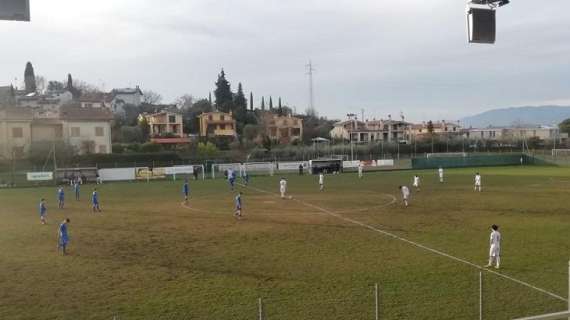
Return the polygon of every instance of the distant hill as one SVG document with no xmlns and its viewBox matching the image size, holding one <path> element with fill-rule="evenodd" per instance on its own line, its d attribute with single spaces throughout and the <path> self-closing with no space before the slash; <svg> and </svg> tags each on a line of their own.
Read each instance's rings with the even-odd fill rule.
<svg viewBox="0 0 570 320">
<path fill-rule="evenodd" d="M 570 117 L 570 106 L 538 106 L 534 107 L 516 107 L 490 110 L 479 114 L 460 119 L 465 127 L 474 127 L 481 128 L 493 126 L 532 125 L 550 125 L 557 124 Z"/>
</svg>

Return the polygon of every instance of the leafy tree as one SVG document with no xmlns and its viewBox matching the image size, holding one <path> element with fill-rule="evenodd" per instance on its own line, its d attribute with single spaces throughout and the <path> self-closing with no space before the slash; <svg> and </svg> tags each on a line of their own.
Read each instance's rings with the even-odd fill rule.
<svg viewBox="0 0 570 320">
<path fill-rule="evenodd" d="M 282 116 L 284 115 L 283 110 L 282 104 L 281 97 L 279 97 L 278 102 L 278 115 Z"/>
<path fill-rule="evenodd" d="M 152 104 L 159 104 L 162 100 L 162 96 L 158 93 L 151 90 L 147 90 L 143 91 L 142 101 L 143 103 Z"/>
<path fill-rule="evenodd" d="M 60 91 L 64 89 L 65 87 L 64 83 L 59 81 L 49 81 L 47 86 L 47 90 L 50 91 Z"/>
<path fill-rule="evenodd" d="M 263 135 L 262 145 L 267 151 L 271 151 L 272 146 L 272 142 L 268 135 Z"/>
<path fill-rule="evenodd" d="M 429 134 L 433 134 L 434 132 L 434 126 L 432 121 L 430 119 L 427 123 L 427 130 Z"/>
<path fill-rule="evenodd" d="M 150 128 L 147 120 L 145 120 L 147 119 L 143 117 L 139 120 L 138 125 L 140 127 L 143 137 L 144 141 L 147 141 L 149 138 L 150 132 Z"/>
<path fill-rule="evenodd" d="M 199 126 L 199 120 L 198 116 L 203 113 L 212 111 L 212 107 L 207 99 L 200 99 L 192 104 L 190 108 L 183 109 L 183 115 L 184 129 L 186 133 L 191 133 L 195 134 L 199 132 L 200 127 Z"/>
<path fill-rule="evenodd" d="M 142 129 L 138 126 L 124 126 L 120 128 L 120 133 L 119 142 L 125 143 L 129 143 L 144 142 L 145 140 L 144 138 Z"/>
<path fill-rule="evenodd" d="M 150 142 L 148 142 L 141 145 L 140 151 L 144 153 L 151 153 L 158 152 L 162 151 L 163 147 L 159 144 L 154 143 Z"/>
<path fill-rule="evenodd" d="M 73 83 L 72 75 L 70 74 L 68 74 L 67 82 L 66 85 L 66 89 L 71 91 L 74 88 Z"/>
<path fill-rule="evenodd" d="M 201 142 L 200 141 L 197 148 L 197 152 L 198 156 L 205 158 L 212 158 L 216 156 L 219 152 L 218 148 L 212 143 L 210 142 L 205 143 Z"/>
<path fill-rule="evenodd" d="M 261 126 L 250 124 L 248 124 L 244 126 L 243 132 L 243 136 L 246 140 L 251 141 L 253 141 L 259 137 L 263 132 L 263 127 Z"/>
<path fill-rule="evenodd" d="M 28 153 L 28 157 L 31 162 L 35 164 L 43 166 L 46 162 L 48 156 L 52 157 L 49 152 L 53 150 L 54 144 L 56 149 L 57 160 L 58 164 L 63 163 L 69 163 L 73 157 L 77 155 L 77 149 L 71 145 L 63 142 L 55 142 L 55 144 L 50 141 L 39 141 L 31 143 Z"/>
<path fill-rule="evenodd" d="M 31 63 L 32 62 L 27 62 L 25 69 L 24 76 L 25 92 L 28 93 L 36 92 L 37 89 L 35 76 L 34 69 Z"/>
<path fill-rule="evenodd" d="M 234 98 L 234 103 L 235 112 L 234 112 L 237 125 L 237 133 L 241 135 L 243 127 L 247 119 L 247 101 L 245 97 L 241 82 L 238 85 L 238 90 Z"/>
<path fill-rule="evenodd" d="M 230 112 L 233 108 L 233 95 L 231 91 L 230 83 L 226 79 L 224 70 L 222 69 L 215 84 L 216 86 L 214 93 L 216 101 L 215 102 L 216 106 L 220 111 L 225 112 Z"/>
<path fill-rule="evenodd" d="M 570 118 L 563 121 L 559 124 L 559 128 L 561 133 L 566 133 L 570 134 Z"/>
</svg>

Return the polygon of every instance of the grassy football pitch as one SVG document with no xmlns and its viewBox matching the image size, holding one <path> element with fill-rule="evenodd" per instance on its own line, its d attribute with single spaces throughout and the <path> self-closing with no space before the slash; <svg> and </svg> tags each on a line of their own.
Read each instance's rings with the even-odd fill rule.
<svg viewBox="0 0 570 320">
<path fill-rule="evenodd" d="M 265 319 L 374 319 L 374 283 L 380 284 L 380 319 L 477 319 L 479 312 L 479 268 L 451 257 L 481 266 L 487 263 L 490 224 L 499 224 L 502 235 L 502 266 L 499 273 L 537 287 L 530 287 L 490 272 L 483 272 L 483 310 L 485 319 L 504 319 L 565 310 L 567 304 L 560 299 L 567 297 L 570 220 L 570 169 L 550 167 L 500 167 L 480 169 L 483 179 L 483 193 L 473 192 L 474 169 L 446 170 L 446 183 L 439 184 L 435 170 L 366 173 L 362 180 L 355 174 L 330 175 L 325 177 L 326 191 L 319 192 L 316 176 L 287 175 L 289 192 L 294 199 L 282 200 L 277 196 L 279 176 L 253 177 L 248 188 L 238 187 L 243 193 L 244 217 L 240 222 L 233 218 L 234 195 L 224 180 L 191 181 L 191 198 L 189 208 L 182 205 L 182 181 L 111 183 L 98 186 L 103 214 L 91 214 L 88 197 L 93 185 L 82 186 L 82 200 L 75 202 L 71 188 L 66 188 L 66 209 L 57 210 L 56 187 L 0 190 L 0 319 L 114 319 L 210 319 L 257 319 L 258 297 L 263 299 Z M 69 256 L 59 256 L 56 250 L 57 226 L 65 216 L 71 219 Z M 421 192 L 412 191 L 411 207 L 405 208 L 400 203 L 398 184 L 410 185 L 414 173 L 421 175 L 423 184 Z M 48 208 L 48 225 L 40 225 L 37 207 L 40 197 L 46 197 Z M 435 249 L 450 256 L 444 256 L 425 248 Z M 420 248 L 403 239 L 425 246 Z"/>
</svg>

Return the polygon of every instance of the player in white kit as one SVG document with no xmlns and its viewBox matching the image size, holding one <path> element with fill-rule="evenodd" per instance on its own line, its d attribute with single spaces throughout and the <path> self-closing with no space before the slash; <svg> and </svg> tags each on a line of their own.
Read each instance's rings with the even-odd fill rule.
<svg viewBox="0 0 570 320">
<path fill-rule="evenodd" d="M 399 186 L 400 191 L 401 189 L 402 196 L 402 200 L 406 208 L 410 204 L 408 203 L 410 194 L 410 191 L 408 187 L 406 186 Z"/>
<path fill-rule="evenodd" d="M 477 191 L 481 192 L 481 175 L 477 172 L 474 179 L 474 190 Z"/>
<path fill-rule="evenodd" d="M 358 177 L 361 178 L 363 177 L 363 165 L 361 161 L 358 166 Z"/>
<path fill-rule="evenodd" d="M 417 175 L 415 175 L 413 179 L 413 187 L 417 189 L 416 190 L 418 193 L 420 190 L 420 177 Z"/>
<path fill-rule="evenodd" d="M 442 167 L 439 167 L 438 173 L 439 177 L 440 184 L 441 183 L 445 182 L 444 181 L 444 172 Z"/>
<path fill-rule="evenodd" d="M 319 175 L 319 181 L 320 191 L 324 191 L 324 174 L 321 172 Z"/>
<path fill-rule="evenodd" d="M 498 230 L 499 227 L 496 225 L 492 225 L 491 230 L 490 238 L 489 261 L 486 267 L 491 267 L 495 262 L 495 268 L 499 270 L 500 264 L 500 251 L 501 235 L 499 231 Z"/>
<path fill-rule="evenodd" d="M 279 185 L 280 183 L 280 190 L 281 198 L 285 200 L 287 188 L 287 183 L 286 179 L 282 177 L 280 180 Z"/>
</svg>

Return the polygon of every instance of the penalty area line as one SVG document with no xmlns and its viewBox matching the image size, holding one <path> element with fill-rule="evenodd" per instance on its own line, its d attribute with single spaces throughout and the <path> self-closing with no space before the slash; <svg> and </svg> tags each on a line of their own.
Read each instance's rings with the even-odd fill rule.
<svg viewBox="0 0 570 320">
<path fill-rule="evenodd" d="M 395 234 L 370 225 L 351 218 L 349 218 L 321 207 L 311 204 L 295 198 L 291 199 L 305 206 L 315 209 L 344 221 L 351 223 L 400 241 L 404 242 L 408 244 L 427 251 L 467 265 L 481 271 L 484 271 L 514 282 L 532 289 L 564 302 L 568 301 L 566 298 L 518 279 L 480 266 L 467 260 L 448 254 L 444 252 L 413 241 L 399 236 Z M 261 189 L 249 186 L 243 186 L 244 187 L 263 193 L 271 194 L 276 196 L 280 196 L 275 193 Z"/>
</svg>

